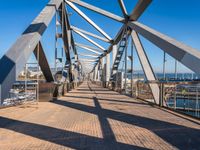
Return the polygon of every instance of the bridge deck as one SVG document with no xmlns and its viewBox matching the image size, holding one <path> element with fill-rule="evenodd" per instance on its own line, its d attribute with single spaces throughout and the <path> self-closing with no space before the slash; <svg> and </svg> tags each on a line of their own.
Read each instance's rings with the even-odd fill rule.
<svg viewBox="0 0 200 150">
<path fill-rule="evenodd" d="M 142 102 L 103 88 L 97 86 L 90 83 L 85 82 L 76 90 L 74 90 L 69 93 L 55 102 L 42 102 L 37 105 L 24 105 L 2 109 L 0 109 L 0 149 L 4 150 L 7 149 L 59 149 L 115 149 L 160 149 L 200 149 L 200 122 L 177 114 L 170 111 L 151 106 L 146 103 Z"/>
</svg>

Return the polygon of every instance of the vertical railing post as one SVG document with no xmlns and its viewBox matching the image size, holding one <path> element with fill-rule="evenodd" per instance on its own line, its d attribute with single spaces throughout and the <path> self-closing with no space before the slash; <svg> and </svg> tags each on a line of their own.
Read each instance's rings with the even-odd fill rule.
<svg viewBox="0 0 200 150">
<path fill-rule="evenodd" d="M 131 96 L 133 96 L 133 40 L 131 40 Z"/>
<path fill-rule="evenodd" d="M 138 81 L 136 82 L 136 86 L 135 95 L 137 99 L 138 97 L 139 93 L 138 95 L 139 91 Z"/>
<path fill-rule="evenodd" d="M 124 87 L 125 94 L 127 94 L 127 48 L 125 48 L 125 57 L 124 62 L 125 60 L 125 65 L 124 78 L 125 78 Z M 128 42 L 127 40 L 126 42 Z M 123 78 L 122 77 L 122 79 L 123 79 Z"/>
<path fill-rule="evenodd" d="M 164 98 L 164 83 L 161 82 L 160 85 L 160 95 L 159 106 L 162 107 L 163 106 Z"/>
<path fill-rule="evenodd" d="M 113 66 L 117 52 L 117 45 L 113 45 L 112 54 L 112 66 Z M 118 72 L 114 71 L 113 70 L 113 74 L 115 74 L 115 80 L 113 80 L 113 90 L 116 90 L 117 88 L 117 74 L 116 73 Z"/>
<path fill-rule="evenodd" d="M 106 87 L 108 87 L 110 78 L 110 54 L 107 54 L 106 57 Z"/>
</svg>

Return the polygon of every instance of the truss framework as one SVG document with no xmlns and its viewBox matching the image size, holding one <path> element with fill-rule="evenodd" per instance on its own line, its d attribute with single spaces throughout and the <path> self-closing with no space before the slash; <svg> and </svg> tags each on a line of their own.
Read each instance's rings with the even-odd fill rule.
<svg viewBox="0 0 200 150">
<path fill-rule="evenodd" d="M 57 11 L 59 12 L 60 20 L 57 24 L 61 24 L 62 33 L 56 36 L 63 39 L 64 48 L 66 57 L 67 64 L 71 66 L 73 65 L 71 55 L 72 51 L 76 62 L 88 65 L 84 66 L 86 73 L 93 73 L 93 80 L 97 80 L 99 75 L 99 69 L 103 69 L 103 75 L 107 77 L 101 79 L 108 81 L 112 73 L 109 66 L 110 64 L 110 53 L 113 52 L 113 61 L 117 56 L 117 45 L 123 36 L 123 30 L 128 26 L 131 30 L 131 37 L 147 80 L 157 80 L 150 62 L 138 35 L 139 34 L 147 39 L 177 60 L 196 73 L 200 73 L 199 63 L 200 65 L 200 52 L 173 39 L 140 23 L 137 21 L 149 5 L 152 0 L 139 0 L 132 12 L 128 14 L 125 6 L 123 0 L 118 0 L 119 5 L 123 14 L 123 17 L 117 15 L 109 12 L 80 0 L 51 0 L 45 7 L 38 16 L 24 32 L 21 36 L 0 60 L 0 67 L 3 72 L 0 76 L 0 98 L 2 103 L 5 98 L 7 98 L 9 91 L 23 67 L 33 51 L 37 55 L 34 50 L 39 44 L 40 50 L 40 55 L 44 61 L 39 63 L 48 83 L 54 81 L 54 79 L 49 66 L 40 41 L 43 34 L 56 12 Z M 123 24 L 114 38 L 112 38 L 99 26 L 75 5 L 80 6 L 107 17 Z M 86 31 L 78 27 L 72 26 L 69 19 L 67 10 L 65 6 L 66 4 L 69 6 L 98 31 L 102 36 L 97 35 L 88 31 Z M 159 86 L 155 84 L 153 85 L 149 85 L 152 91 L 156 105 L 159 104 Z M 83 44 L 78 43 L 74 38 L 73 33 L 75 33 L 79 35 L 95 46 L 93 47 Z M 90 38 L 91 37 L 96 38 L 111 45 L 106 49 L 95 41 Z M 87 54 L 79 53 L 79 47 L 93 54 Z M 107 65 L 104 69 L 104 60 L 105 56 Z M 80 58 L 80 56 L 88 57 L 89 59 Z M 68 70 L 69 74 L 71 71 L 70 66 Z M 68 80 L 72 81 L 72 77 Z"/>
</svg>

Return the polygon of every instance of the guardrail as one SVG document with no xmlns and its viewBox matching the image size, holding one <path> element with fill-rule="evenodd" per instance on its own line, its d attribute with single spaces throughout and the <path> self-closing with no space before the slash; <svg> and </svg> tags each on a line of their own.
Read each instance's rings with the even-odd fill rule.
<svg viewBox="0 0 200 150">
<path fill-rule="evenodd" d="M 135 98 L 140 99 L 147 101 L 151 103 L 154 103 L 154 98 L 151 90 L 149 86 L 149 84 L 155 84 L 159 85 L 160 99 L 160 104 L 158 105 L 171 109 L 196 117 L 200 118 L 200 81 L 161 81 L 155 80 L 157 81 L 139 81 L 132 83 L 128 83 L 125 85 L 119 83 L 115 81 L 110 82 L 112 81 L 102 83 L 102 82 L 98 81 L 94 81 L 92 82 L 100 86 L 104 85 L 111 90 L 113 90 L 119 92 L 119 93 L 128 95 Z"/>
<path fill-rule="evenodd" d="M 11 93 L 9 98 L 5 100 L 3 104 L 0 108 L 4 108 L 5 107 L 19 105 L 31 102 L 38 102 L 36 101 L 43 102 L 51 101 L 55 100 L 61 96 L 65 95 L 67 93 L 71 90 L 76 88 L 82 84 L 82 82 L 78 82 L 66 83 L 68 82 L 63 83 L 59 83 L 57 82 L 53 83 L 49 83 L 42 81 L 37 84 L 39 84 L 38 89 L 35 89 L 31 94 L 31 89 L 28 91 L 24 91 L 23 87 L 20 87 L 24 85 L 19 85 L 18 88 L 21 88 L 20 92 L 15 94 L 14 92 L 12 95 Z"/>
</svg>

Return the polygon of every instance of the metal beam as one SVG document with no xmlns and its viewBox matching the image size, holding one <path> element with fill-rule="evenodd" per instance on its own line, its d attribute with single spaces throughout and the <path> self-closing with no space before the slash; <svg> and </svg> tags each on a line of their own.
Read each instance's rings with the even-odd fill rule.
<svg viewBox="0 0 200 150">
<path fill-rule="evenodd" d="M 146 26 L 138 22 L 130 22 L 129 24 L 131 28 L 143 36 L 150 41 L 163 50 L 171 56 L 180 62 L 193 71 L 198 74 L 200 74 L 200 66 L 199 68 L 200 60 L 200 54 L 199 50 L 195 49 L 173 39 L 165 35 Z"/>
<path fill-rule="evenodd" d="M 21 71 L 25 65 L 31 54 L 34 50 L 39 41 L 40 41 L 41 37 L 48 26 L 54 15 L 57 8 L 61 5 L 62 1 L 63 0 L 51 0 L 36 18 L 31 24 L 17 40 L 13 45 L 1 59 L 0 62 L 0 68 L 5 71 L 3 71 L 0 76 L 0 97 L 1 103 L 2 105 L 3 100 L 8 97 L 9 91 Z"/>
<path fill-rule="evenodd" d="M 91 60 L 87 59 L 79 58 L 80 61 L 87 62 L 96 62 L 98 60 L 93 60 L 89 59 Z"/>
<path fill-rule="evenodd" d="M 124 3 L 123 0 L 118 0 L 118 2 L 121 8 L 123 14 L 125 18 L 129 15 L 128 14 Z"/>
<path fill-rule="evenodd" d="M 61 10 L 63 10 L 60 13 L 60 19 L 62 23 L 61 24 L 62 32 L 62 36 L 65 53 L 66 55 L 66 59 L 67 61 L 70 65 L 71 67 L 71 58 L 70 56 L 71 54 L 70 50 L 72 50 L 71 47 L 71 33 L 69 21 L 67 12 L 66 11 L 65 4 L 63 1 L 62 4 Z M 73 81 L 72 68 L 70 67 L 68 68 L 69 76 L 69 82 L 72 82 Z"/>
<path fill-rule="evenodd" d="M 77 50 L 75 44 L 75 43 L 72 32 L 71 33 L 71 38 L 72 44 L 71 42 L 72 46 L 73 50 L 74 50 L 74 54 L 77 55 Z M 77 57 L 77 59 L 78 59 L 78 58 Z"/>
<path fill-rule="evenodd" d="M 141 16 L 144 11 L 148 6 L 151 2 L 153 0 L 139 0 L 139 1 L 131 14 L 129 18 L 129 20 L 136 20 Z M 113 42 L 108 49 L 108 50 L 102 57 L 106 55 L 106 54 L 111 52 L 112 50 L 112 46 L 118 43 L 121 39 L 121 37 L 123 33 L 123 31 L 126 26 L 126 24 L 124 24 L 121 28 L 119 32 L 117 34 L 114 40 L 113 41 Z"/>
<path fill-rule="evenodd" d="M 34 56 L 35 54 L 36 59 L 39 58 L 38 62 L 40 67 L 41 67 L 41 71 L 42 71 L 45 78 L 47 82 L 52 82 L 54 81 L 54 77 L 53 76 L 49 65 L 44 52 L 41 42 L 39 42 L 39 43 L 36 47 L 34 51 Z M 39 57 L 38 54 L 38 48 L 39 50 Z"/>
<path fill-rule="evenodd" d="M 94 64 L 82 62 L 83 64 L 89 67 L 93 67 L 94 65 Z M 84 65 L 83 67 L 85 67 Z"/>
<path fill-rule="evenodd" d="M 119 44 L 117 43 L 121 40 L 124 29 L 127 25 L 125 23 L 120 29 L 116 36 L 115 37 L 112 44 L 109 46 L 108 51 L 103 55 L 106 56 L 106 54 L 111 52 L 113 48 L 114 45 Z"/>
<path fill-rule="evenodd" d="M 93 50 L 97 52 L 100 52 L 96 54 L 101 54 L 101 50 L 97 48 L 84 44 L 78 43 L 76 41 L 75 45 L 79 47 L 82 47 L 80 46 L 85 47 L 86 47 Z"/>
<path fill-rule="evenodd" d="M 95 51 L 89 48 L 82 46 L 76 46 L 82 48 L 83 49 L 97 54 L 102 54 L 100 53 Z"/>
<path fill-rule="evenodd" d="M 79 53 L 78 55 L 87 57 L 91 57 L 98 58 L 98 56 L 94 55 L 90 55 Z"/>
<path fill-rule="evenodd" d="M 93 57 L 99 57 L 99 55 L 95 54 L 82 53 L 78 53 L 82 55 L 89 55 Z"/>
<path fill-rule="evenodd" d="M 85 46 L 80 45 L 76 45 L 76 46 L 88 51 L 98 54 L 102 54 L 99 52 L 95 51 L 92 49 Z"/>
<path fill-rule="evenodd" d="M 138 20 L 138 19 L 149 5 L 152 1 L 153 0 L 139 0 L 137 4 L 136 3 L 136 7 L 135 7 L 130 15 L 130 18 L 128 18 L 132 21 L 134 21 Z"/>
<path fill-rule="evenodd" d="M 99 59 L 95 58 L 86 58 L 88 59 L 84 58 L 79 58 L 79 60 L 85 60 L 83 61 L 87 60 L 85 61 L 90 60 L 88 61 L 92 60 L 95 61 Z"/>
<path fill-rule="evenodd" d="M 106 70 L 105 65 L 105 57 L 102 57 L 101 60 L 102 74 L 102 80 L 105 84 L 106 79 L 106 75 L 105 68 Z"/>
<path fill-rule="evenodd" d="M 97 64 L 94 68 L 96 69 L 94 69 L 95 73 L 94 81 L 97 81 L 98 76 L 98 72 L 99 64 L 98 62 Z"/>
<path fill-rule="evenodd" d="M 118 49 L 117 45 L 113 45 L 112 54 L 112 62 L 114 63 L 117 52 L 117 47 Z M 113 64 L 112 63 L 112 65 L 113 65 Z"/>
<path fill-rule="evenodd" d="M 109 43 L 112 42 L 107 39 L 103 37 L 97 35 L 84 30 L 73 26 L 71 26 L 71 28 L 72 30 L 81 32 L 85 34 L 93 37 L 108 43 Z"/>
<path fill-rule="evenodd" d="M 93 11 L 105 16 L 114 20 L 120 22 L 124 23 L 125 21 L 125 19 L 121 17 L 111 13 L 102 9 L 89 4 L 79 0 L 68 0 L 79 5 Z"/>
<path fill-rule="evenodd" d="M 68 30 L 70 27 L 69 23 L 67 18 L 68 18 L 65 7 L 64 5 L 63 7 L 64 3 L 61 4 L 63 4 L 61 8 L 62 11 L 59 11 L 60 19 L 61 23 L 62 35 L 63 43 L 66 56 L 67 61 L 71 63 L 70 52 L 70 46 L 69 41 L 71 41 L 69 38 L 69 33 L 68 31 L 70 30 Z"/>
<path fill-rule="evenodd" d="M 105 56 L 113 50 L 113 46 L 117 44 L 121 39 L 124 29 L 127 25 L 125 23 L 120 29 L 119 31 L 115 37 L 112 44 L 111 43 L 106 53 L 105 51 L 102 56 L 101 54 L 101 58 Z"/>
<path fill-rule="evenodd" d="M 69 33 L 69 31 L 68 33 L 68 34 L 72 34 L 67 36 L 71 38 L 72 39 L 68 41 L 71 41 L 71 44 L 74 54 L 77 55 L 77 51 L 75 46 L 74 39 L 72 32 Z M 66 15 L 66 25 L 68 32 L 70 29 L 71 26 L 70 23 L 68 15 L 68 13 L 67 9 L 65 9 Z M 65 4 L 63 1 L 64 4 L 62 5 L 66 5 Z M 78 58 L 77 57 L 77 59 L 78 59 Z"/>
<path fill-rule="evenodd" d="M 74 32 L 78 34 L 82 37 L 85 38 L 85 39 L 99 48 L 103 51 L 105 51 L 105 48 L 104 48 L 100 45 L 88 37 L 82 33 L 78 31 L 74 30 Z"/>
<path fill-rule="evenodd" d="M 97 61 L 99 59 L 95 58 L 85 58 L 81 57 L 83 58 L 79 58 L 79 60 L 85 61 L 89 60 L 90 61 Z"/>
<path fill-rule="evenodd" d="M 110 79 L 110 68 L 111 70 L 110 65 L 110 61 L 111 57 L 110 59 L 110 53 L 106 55 L 106 86 L 108 86 L 108 83 Z"/>
<path fill-rule="evenodd" d="M 134 31 L 133 30 L 131 34 L 133 41 L 133 42 L 135 46 L 135 48 L 137 52 L 140 62 L 146 77 L 148 81 L 155 81 L 156 79 L 156 78 L 150 63 L 144 49 L 139 38 L 138 34 Z M 154 84 L 149 84 L 150 87 L 156 104 L 159 104 L 159 92 L 160 90 L 158 84 L 156 84 L 152 83 Z"/>
<path fill-rule="evenodd" d="M 87 16 L 79 9 L 72 3 L 68 1 L 65 2 L 73 9 L 83 18 L 97 30 L 105 37 L 109 40 L 111 40 L 113 39 L 109 36 L 108 36 L 106 32 L 105 32 L 95 23 Z"/>
</svg>

